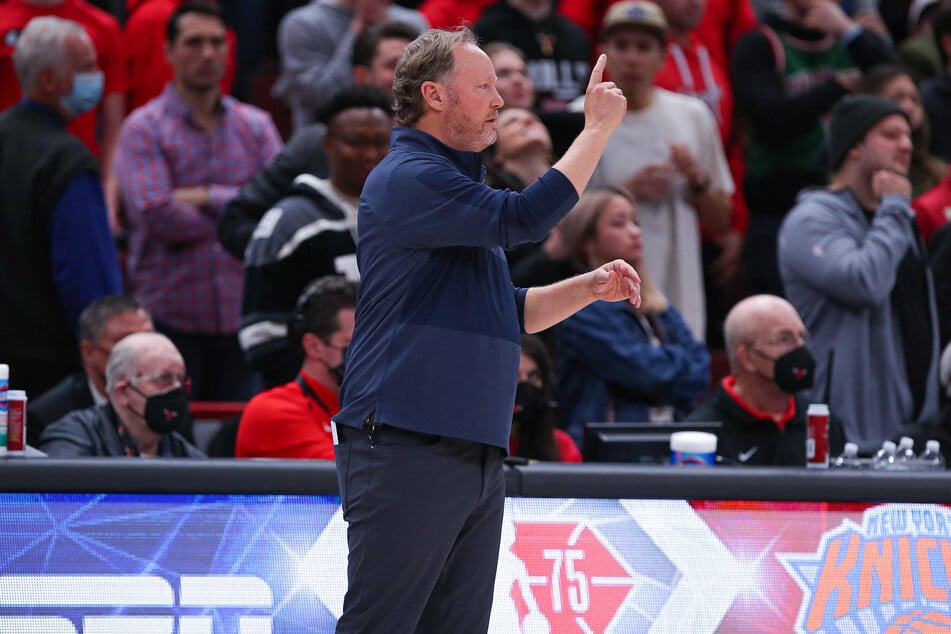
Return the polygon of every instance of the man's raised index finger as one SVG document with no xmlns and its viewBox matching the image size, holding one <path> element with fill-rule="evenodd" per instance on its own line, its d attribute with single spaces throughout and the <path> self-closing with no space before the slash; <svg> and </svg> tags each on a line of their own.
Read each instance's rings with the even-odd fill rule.
<svg viewBox="0 0 951 634">
<path fill-rule="evenodd" d="M 602 53 L 599 57 L 592 71 L 589 81 L 588 88 L 590 88 L 602 82 L 603 72 L 606 62 L 606 55 Z"/>
</svg>

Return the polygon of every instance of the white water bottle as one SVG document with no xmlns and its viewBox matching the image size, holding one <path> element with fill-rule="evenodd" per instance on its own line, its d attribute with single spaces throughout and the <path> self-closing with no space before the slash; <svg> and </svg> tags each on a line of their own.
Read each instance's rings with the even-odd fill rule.
<svg viewBox="0 0 951 634">
<path fill-rule="evenodd" d="M 861 469 L 863 466 L 858 456 L 858 448 L 855 443 L 849 442 L 845 444 L 843 453 L 834 459 L 831 466 L 837 469 Z"/>
<path fill-rule="evenodd" d="M 890 441 L 885 441 L 880 449 L 875 455 L 872 462 L 872 468 L 878 470 L 894 470 L 896 462 L 896 446 L 894 442 Z"/>
<path fill-rule="evenodd" d="M 930 471 L 933 470 L 937 471 L 946 469 L 945 460 L 940 450 L 940 443 L 936 440 L 928 440 L 926 444 L 926 450 L 918 457 L 917 461 L 921 469 Z"/>
<path fill-rule="evenodd" d="M 916 470 L 919 465 L 913 448 L 914 442 L 912 438 L 904 436 L 900 438 L 896 455 L 896 470 L 909 471 Z"/>
</svg>

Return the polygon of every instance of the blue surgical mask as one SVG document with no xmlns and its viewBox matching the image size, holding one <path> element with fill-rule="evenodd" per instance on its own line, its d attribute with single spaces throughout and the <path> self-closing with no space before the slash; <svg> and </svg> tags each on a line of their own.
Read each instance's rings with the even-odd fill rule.
<svg viewBox="0 0 951 634">
<path fill-rule="evenodd" d="M 96 107 L 102 97 L 104 88 L 104 75 L 102 71 L 95 71 L 74 74 L 72 91 L 61 99 L 61 104 L 72 116 L 77 116 L 89 111 Z"/>
</svg>

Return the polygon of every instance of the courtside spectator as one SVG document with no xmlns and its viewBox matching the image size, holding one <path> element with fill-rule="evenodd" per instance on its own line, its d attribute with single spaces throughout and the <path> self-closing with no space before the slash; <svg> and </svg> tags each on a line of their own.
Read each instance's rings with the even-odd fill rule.
<svg viewBox="0 0 951 634">
<path fill-rule="evenodd" d="M 702 396 L 709 386 L 710 357 L 705 346 L 691 331 L 678 310 L 653 281 L 649 264 L 644 260 L 642 234 L 634 201 L 624 189 L 611 188 L 586 190 L 576 206 L 559 224 L 559 230 L 578 271 L 592 270 L 600 262 L 620 258 L 635 267 L 641 277 L 641 304 L 638 309 L 626 303 L 593 303 L 563 321 L 556 329 L 556 361 L 558 372 L 560 401 L 569 432 L 576 442 L 581 442 L 584 424 L 590 422 L 638 421 L 667 422 L 680 419 L 692 409 L 694 400 Z"/>
<path fill-rule="evenodd" d="M 386 21 L 398 21 L 407 23 L 420 31 L 425 31 L 430 26 L 419 12 L 392 4 L 391 0 L 312 0 L 309 4 L 288 13 L 281 21 L 278 33 L 278 43 L 281 60 L 281 75 L 273 90 L 275 96 L 284 98 L 291 107 L 294 130 L 299 130 L 313 121 L 315 109 L 341 89 L 353 83 L 353 69 L 352 58 L 356 36 L 366 27 Z"/>
<path fill-rule="evenodd" d="M 845 14 L 834 0 L 785 0 L 785 14 L 769 16 L 762 26 L 747 33 L 737 43 L 732 62 L 731 76 L 736 106 L 746 122 L 749 137 L 743 186 L 750 217 L 743 249 L 752 292 L 783 295 L 776 258 L 776 235 L 783 218 L 794 205 L 798 192 L 805 187 L 826 184 L 829 168 L 825 150 L 827 141 L 824 119 L 832 107 L 842 96 L 859 89 L 863 70 L 896 60 L 890 43 L 880 35 L 865 28 Z"/>
<path fill-rule="evenodd" d="M 657 287 L 679 310 L 697 338 L 704 339 L 706 317 L 700 239 L 700 222 L 715 233 L 727 229 L 731 215 L 731 195 L 734 188 L 715 119 L 709 108 L 699 99 L 658 88 L 653 83 L 666 57 L 666 19 L 658 6 L 650 2 L 634 1 L 612 5 L 605 18 L 603 33 L 608 72 L 627 97 L 628 113 L 611 138 L 592 178 L 593 186 L 621 186 L 632 193 L 637 201 L 644 241 L 644 261 Z"/>
<path fill-rule="evenodd" d="M 554 10 L 553 3 L 546 0 L 501 0 L 485 8 L 475 28 L 482 42 L 507 42 L 519 48 L 525 55 L 530 76 L 537 96 L 537 106 L 540 111 L 564 111 L 569 102 L 585 92 L 590 67 L 591 45 L 581 28 Z"/>
<path fill-rule="evenodd" d="M 718 432 L 717 454 L 724 461 L 732 464 L 766 466 L 804 466 L 806 458 L 806 417 L 809 402 L 803 394 L 814 383 L 815 361 L 808 348 L 808 333 L 794 307 L 783 298 L 769 295 L 756 295 L 740 301 L 729 311 L 724 324 L 724 337 L 731 373 L 722 379 L 714 394 L 689 415 L 688 421 L 719 421 L 723 426 Z M 841 427 L 834 416 L 830 422 L 830 454 L 839 455 L 844 444 Z"/>
<path fill-rule="evenodd" d="M 236 457 L 303 458 L 334 460 L 334 445 L 331 429 L 331 417 L 340 410 L 339 391 L 346 358 L 346 354 L 353 332 L 357 284 L 340 276 L 327 276 L 316 280 L 304 289 L 292 316 L 288 340 L 302 351 L 303 361 L 294 379 L 288 383 L 258 394 L 247 405 L 242 415 L 237 434 Z"/>
<path fill-rule="evenodd" d="M 320 110 L 318 118 L 327 128 L 324 145 L 331 171 L 326 180 L 307 173 L 298 176 L 290 192 L 265 214 L 253 235 L 245 254 L 245 284 L 239 340 L 249 366 L 262 374 L 266 388 L 289 382 L 300 369 L 301 359 L 298 347 L 288 342 L 286 325 L 303 290 L 310 280 L 337 273 L 355 281 L 359 279 L 356 256 L 357 232 L 357 210 L 364 183 L 370 172 L 387 154 L 393 122 L 390 103 L 382 92 L 367 86 L 355 86 L 342 91 Z"/>
<path fill-rule="evenodd" d="M 228 55 L 226 28 L 220 7 L 206 3 L 184 3 L 169 18 L 167 53 L 175 75 L 161 95 L 130 115 L 123 126 L 117 164 L 128 219 L 130 252 L 127 269 L 132 291 L 152 314 L 156 329 L 167 334 L 181 351 L 194 379 L 192 396 L 197 400 L 244 401 L 253 393 L 252 375 L 245 365 L 237 339 L 243 283 L 243 263 L 224 251 L 217 239 L 217 222 L 227 202 L 236 195 L 238 188 L 276 155 L 282 144 L 269 114 L 221 94 L 220 85 Z"/>
<path fill-rule="evenodd" d="M 166 56 L 166 31 L 169 17 L 186 0 L 145 0 L 136 6 L 123 26 L 123 45 L 126 57 L 127 91 L 126 107 L 129 112 L 145 104 L 150 100 L 160 95 L 165 87 L 173 78 L 173 70 Z M 236 68 L 237 41 L 233 30 L 229 27 L 227 32 L 228 46 L 228 61 L 221 85 L 222 93 L 230 95 Z"/>
<path fill-rule="evenodd" d="M 93 302 L 82 311 L 79 320 L 79 350 L 84 371 L 71 374 L 56 385 L 37 397 L 31 397 L 28 402 L 28 440 L 34 445 L 44 428 L 72 411 L 96 405 L 103 405 L 108 399 L 106 389 L 106 365 L 112 349 L 116 343 L 129 334 L 154 330 L 151 319 L 139 301 L 129 295 L 108 295 Z"/>
<path fill-rule="evenodd" d="M 185 439 L 179 432 L 191 419 L 186 393 L 189 383 L 183 358 L 172 342 L 166 336 L 152 332 L 143 332 L 129 335 L 114 346 L 106 368 L 108 403 L 73 412 L 46 428 L 39 441 L 39 448 L 51 457 L 62 458 L 95 457 L 144 457 L 203 458 L 204 454 Z"/>
<path fill-rule="evenodd" d="M 521 340 L 521 351 L 515 400 L 515 405 L 509 447 L 509 456 L 535 460 L 576 463 L 583 461 L 581 453 L 571 436 L 557 426 L 557 404 L 554 400 L 555 392 L 554 366 L 549 352 L 543 340 L 538 336 L 525 334 Z"/>
<path fill-rule="evenodd" d="M 324 146 L 325 125 L 318 122 L 306 126 L 294 134 L 275 159 L 243 186 L 237 196 L 229 202 L 219 222 L 218 236 L 225 249 L 235 257 L 243 259 L 251 235 L 264 213 L 289 192 L 294 179 L 303 172 L 325 179 L 328 169 Z M 364 28 L 354 45 L 354 84 L 373 87 L 383 91 L 392 103 L 394 64 L 408 43 L 420 34 L 410 25 L 398 22 L 385 22 Z"/>
<path fill-rule="evenodd" d="M 26 390 L 29 397 L 38 396 L 70 374 L 81 371 L 76 334 L 80 313 L 92 300 L 123 291 L 116 249 L 109 226 L 98 164 L 87 148 L 66 130 L 66 124 L 80 112 L 93 108 L 98 99 L 96 51 L 89 36 L 77 23 L 53 17 L 35 18 L 20 35 L 13 60 L 24 97 L 18 104 L 0 114 L 0 192 L 4 192 L 0 213 L 0 233 L 3 237 L 0 262 L 4 274 L 0 278 L 0 358 L 11 366 L 12 385 Z"/>
<path fill-rule="evenodd" d="M 912 151 L 911 129 L 906 112 L 895 102 L 881 97 L 863 95 L 844 98 L 833 110 L 829 131 L 829 153 L 834 175 L 829 187 L 805 190 L 779 231 L 779 265 L 788 298 L 797 309 L 811 335 L 811 349 L 818 363 L 815 384 L 807 395 L 811 402 L 825 402 L 841 420 L 848 440 L 857 444 L 861 453 L 874 451 L 904 424 L 935 414 L 938 404 L 938 329 L 933 282 L 924 247 L 917 233 L 910 204 L 911 186 L 907 177 Z"/>
</svg>

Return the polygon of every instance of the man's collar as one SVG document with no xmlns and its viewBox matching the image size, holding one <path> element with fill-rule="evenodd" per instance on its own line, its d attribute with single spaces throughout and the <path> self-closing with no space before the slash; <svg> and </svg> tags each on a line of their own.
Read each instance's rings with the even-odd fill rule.
<svg viewBox="0 0 951 634">
<path fill-rule="evenodd" d="M 169 82 L 163 91 L 162 97 L 165 102 L 166 109 L 172 114 L 184 118 L 191 116 L 190 110 L 188 106 L 176 89 L 173 82 Z M 216 111 L 220 113 L 227 112 L 230 108 L 234 99 L 227 95 L 221 94 L 216 106 Z"/>
<path fill-rule="evenodd" d="M 397 126 L 393 128 L 391 139 L 391 147 L 402 145 L 421 151 L 440 155 L 448 158 L 457 165 L 460 170 L 474 180 L 482 182 L 485 176 L 485 168 L 482 162 L 481 153 L 457 150 L 449 146 L 430 134 L 417 129 Z"/>
</svg>

